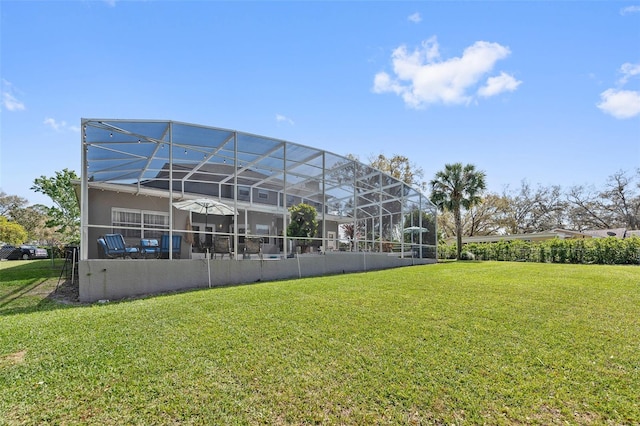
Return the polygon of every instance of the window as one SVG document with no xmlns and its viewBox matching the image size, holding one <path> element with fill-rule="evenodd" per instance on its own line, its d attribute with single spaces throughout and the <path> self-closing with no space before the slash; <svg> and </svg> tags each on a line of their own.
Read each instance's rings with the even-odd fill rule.
<svg viewBox="0 0 640 426">
<path fill-rule="evenodd" d="M 250 195 L 250 188 L 246 186 L 238 186 L 238 198 L 241 199 L 249 199 Z"/>
<path fill-rule="evenodd" d="M 167 233 L 169 229 L 169 218 L 167 213 L 128 209 L 112 208 L 112 222 L 113 232 L 122 234 L 127 239 L 155 238 L 159 239 L 163 233 Z"/>
<path fill-rule="evenodd" d="M 258 189 L 258 198 L 260 199 L 267 200 L 268 198 L 268 190 Z"/>
<path fill-rule="evenodd" d="M 270 231 L 270 226 L 268 225 L 256 224 L 256 234 L 259 235 L 269 235 Z"/>
<path fill-rule="evenodd" d="M 141 229 L 141 212 L 139 211 L 124 210 L 118 209 L 112 209 L 112 222 L 113 232 L 121 234 L 126 238 L 142 238 Z"/>
</svg>

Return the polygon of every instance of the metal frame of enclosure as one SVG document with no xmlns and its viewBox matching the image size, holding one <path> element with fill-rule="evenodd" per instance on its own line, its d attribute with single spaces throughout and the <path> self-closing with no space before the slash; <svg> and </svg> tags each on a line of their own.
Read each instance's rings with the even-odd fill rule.
<svg viewBox="0 0 640 426">
<path fill-rule="evenodd" d="M 114 223 L 93 220 L 90 211 L 101 207 L 90 204 L 90 191 L 108 191 L 138 196 L 153 196 L 162 200 L 160 210 L 169 218 L 165 224 L 144 223 L 143 232 L 134 224 L 118 224 L 118 230 L 131 231 L 132 240 L 163 233 L 182 235 L 195 248 L 219 234 L 230 237 L 235 260 L 241 259 L 242 241 L 256 236 L 269 245 L 274 258 L 286 259 L 303 246 L 322 254 L 325 250 L 388 253 L 396 252 L 400 255 L 436 259 L 436 208 L 420 190 L 356 160 L 300 144 L 237 131 L 165 120 L 82 119 L 82 166 L 80 191 L 81 209 L 81 260 L 94 258 L 89 246 L 95 246 L 95 234 L 114 232 Z M 233 217 L 207 218 L 211 226 L 202 226 L 203 217 L 196 214 L 190 216 L 188 221 L 176 220 L 175 202 L 198 197 L 207 197 L 226 204 L 238 213 Z M 303 241 L 288 236 L 289 207 L 305 202 L 317 209 L 318 235 Z"/>
</svg>

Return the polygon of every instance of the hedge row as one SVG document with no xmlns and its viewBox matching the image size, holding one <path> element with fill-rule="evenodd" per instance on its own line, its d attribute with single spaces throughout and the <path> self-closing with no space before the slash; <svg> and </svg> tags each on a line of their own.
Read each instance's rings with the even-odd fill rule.
<svg viewBox="0 0 640 426">
<path fill-rule="evenodd" d="M 514 261 L 589 264 L 640 264 L 640 237 L 633 237 L 624 239 L 610 238 L 578 239 L 556 239 L 539 242 L 529 242 L 517 240 L 511 241 L 502 241 L 491 243 L 470 243 L 463 246 L 463 258 L 481 260 Z M 438 258 L 443 259 L 451 259 L 456 257 L 456 245 L 439 245 L 438 250 Z"/>
</svg>

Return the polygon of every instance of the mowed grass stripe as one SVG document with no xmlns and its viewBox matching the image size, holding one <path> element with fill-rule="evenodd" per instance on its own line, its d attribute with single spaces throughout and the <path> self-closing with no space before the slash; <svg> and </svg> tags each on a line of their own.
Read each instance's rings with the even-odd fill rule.
<svg viewBox="0 0 640 426">
<path fill-rule="evenodd" d="M 449 263 L 365 273 L 223 288 L 102 305 L 0 316 L 0 417 L 7 423 L 186 424 L 426 424 L 431 423 L 494 424 L 565 422 L 583 424 L 632 424 L 640 422 L 640 307 L 640 268 L 624 266 L 562 265 L 487 262 L 483 263 Z"/>
</svg>

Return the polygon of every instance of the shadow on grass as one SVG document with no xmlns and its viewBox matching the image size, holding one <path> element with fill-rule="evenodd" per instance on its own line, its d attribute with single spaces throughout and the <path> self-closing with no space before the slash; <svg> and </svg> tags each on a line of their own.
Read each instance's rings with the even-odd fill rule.
<svg viewBox="0 0 640 426">
<path fill-rule="evenodd" d="M 0 264 L 0 307 L 0 316 L 53 310 L 58 309 L 66 309 L 78 305 L 78 286 L 62 276 L 63 260 L 57 259 L 53 263 L 49 260 L 13 261 Z"/>
</svg>

